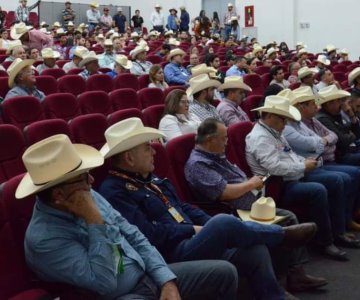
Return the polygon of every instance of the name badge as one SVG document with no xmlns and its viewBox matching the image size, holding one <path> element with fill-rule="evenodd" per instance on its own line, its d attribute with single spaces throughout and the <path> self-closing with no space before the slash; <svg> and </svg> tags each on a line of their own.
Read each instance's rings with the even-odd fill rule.
<svg viewBox="0 0 360 300">
<path fill-rule="evenodd" d="M 182 223 L 184 220 L 184 219 L 180 214 L 174 207 L 170 207 L 169 209 L 168 207 L 168 211 L 172 216 L 178 223 Z"/>
</svg>

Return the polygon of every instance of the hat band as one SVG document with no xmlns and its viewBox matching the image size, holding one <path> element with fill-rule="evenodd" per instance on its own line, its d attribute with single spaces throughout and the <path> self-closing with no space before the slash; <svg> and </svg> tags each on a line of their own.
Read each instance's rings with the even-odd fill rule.
<svg viewBox="0 0 360 300">
<path fill-rule="evenodd" d="M 70 173 L 74 171 L 80 167 L 82 163 L 82 160 L 80 160 L 80 163 L 74 168 L 62 175 L 65 175 Z M 34 183 L 35 186 L 39 186 L 44 185 L 52 181 L 51 179 L 50 181 L 48 181 L 41 183 Z"/>
</svg>

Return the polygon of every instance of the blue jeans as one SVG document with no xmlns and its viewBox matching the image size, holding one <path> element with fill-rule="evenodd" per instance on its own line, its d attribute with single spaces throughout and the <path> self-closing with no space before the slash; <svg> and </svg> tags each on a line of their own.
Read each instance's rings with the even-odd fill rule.
<svg viewBox="0 0 360 300">
<path fill-rule="evenodd" d="M 194 260 L 201 259 L 225 259 L 231 262 L 236 266 L 239 276 L 246 276 L 248 280 L 256 299 L 284 299 L 283 291 L 276 280 L 267 246 L 271 247 L 280 243 L 283 239 L 283 229 L 277 225 L 262 225 L 252 222 L 243 222 L 233 216 L 222 214 L 215 216 L 208 221 L 199 232 L 190 239 L 182 241 L 170 255 L 169 258 L 171 262 Z"/>
<path fill-rule="evenodd" d="M 343 164 L 356 166 L 360 166 L 360 153 L 356 152 L 354 153 L 347 153 L 342 156 L 340 160 L 341 163 Z"/>
<path fill-rule="evenodd" d="M 224 29 L 225 37 L 225 41 L 228 40 L 229 36 L 231 32 L 231 26 L 229 25 L 225 25 L 224 27 L 225 31 Z"/>
<path fill-rule="evenodd" d="M 349 224 L 352 220 L 352 215 L 355 210 L 359 209 L 360 183 L 360 168 L 355 166 L 347 165 L 332 163 L 328 163 L 323 166 L 324 170 L 335 171 L 345 173 L 349 175 L 351 179 L 351 182 L 346 181 L 344 182 L 348 185 L 344 187 L 346 192 L 348 201 L 346 201 L 347 206 L 346 209 L 346 220 Z"/>
<path fill-rule="evenodd" d="M 318 244 L 325 246 L 332 244 L 333 240 L 329 212 L 327 190 L 322 184 L 313 182 L 295 181 L 289 181 L 284 183 L 283 197 L 282 202 L 285 206 L 290 208 L 293 206 L 301 206 L 306 208 L 310 220 L 316 223 L 318 228 L 316 240 Z"/>
</svg>

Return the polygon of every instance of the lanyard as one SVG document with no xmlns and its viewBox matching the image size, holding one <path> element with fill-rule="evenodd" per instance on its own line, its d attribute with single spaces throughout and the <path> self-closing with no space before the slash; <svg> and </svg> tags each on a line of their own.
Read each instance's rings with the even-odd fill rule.
<svg viewBox="0 0 360 300">
<path fill-rule="evenodd" d="M 292 150 L 290 146 L 285 142 L 277 135 L 270 129 L 266 126 L 262 124 L 259 121 L 258 124 L 271 134 L 277 141 L 279 141 L 284 148 L 284 152 L 290 152 Z"/>
</svg>

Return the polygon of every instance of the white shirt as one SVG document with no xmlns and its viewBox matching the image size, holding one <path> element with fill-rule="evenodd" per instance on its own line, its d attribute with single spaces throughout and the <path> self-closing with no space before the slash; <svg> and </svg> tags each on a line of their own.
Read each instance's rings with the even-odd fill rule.
<svg viewBox="0 0 360 300">
<path fill-rule="evenodd" d="M 159 130 L 163 132 L 166 137 L 166 142 L 176 137 L 186 134 L 192 133 L 196 133 L 198 128 L 201 123 L 200 119 L 196 115 L 189 113 L 187 119 L 184 114 L 177 114 L 176 116 L 168 114 L 164 116 L 161 120 L 159 124 Z M 184 123 L 180 122 L 177 118 L 185 121 Z"/>
<path fill-rule="evenodd" d="M 95 24 L 99 23 L 100 17 L 100 13 L 97 9 L 96 11 L 92 11 L 90 8 L 89 10 L 87 10 L 86 14 L 88 22 L 89 23 L 97 23 Z"/>
<path fill-rule="evenodd" d="M 63 70 L 67 73 L 72 69 L 79 68 L 79 66 L 78 66 L 72 61 L 68 62 L 63 65 Z"/>
<path fill-rule="evenodd" d="M 164 26 L 164 16 L 162 12 L 158 13 L 155 11 L 151 13 L 151 15 L 150 20 L 153 26 Z"/>
</svg>

